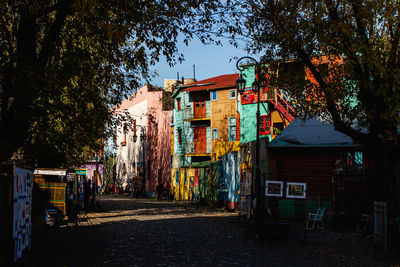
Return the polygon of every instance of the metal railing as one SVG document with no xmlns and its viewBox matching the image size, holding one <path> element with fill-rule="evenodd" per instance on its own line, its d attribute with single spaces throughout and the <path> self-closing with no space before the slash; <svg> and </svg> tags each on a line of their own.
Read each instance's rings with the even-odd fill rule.
<svg viewBox="0 0 400 267">
<path fill-rule="evenodd" d="M 206 154 L 207 152 L 207 148 L 200 149 L 195 147 L 195 143 L 189 142 L 191 143 L 185 143 L 185 154 Z"/>
<path fill-rule="evenodd" d="M 184 109 L 184 119 L 198 119 L 207 118 L 211 118 L 211 115 L 209 111 L 204 113 L 205 114 L 195 114 L 194 111 L 193 107 L 187 107 L 185 108 Z"/>
</svg>

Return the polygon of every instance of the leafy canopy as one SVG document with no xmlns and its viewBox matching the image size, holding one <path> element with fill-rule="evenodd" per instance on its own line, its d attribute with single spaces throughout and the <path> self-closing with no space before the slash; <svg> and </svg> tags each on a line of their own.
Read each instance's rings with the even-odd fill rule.
<svg viewBox="0 0 400 267">
<path fill-rule="evenodd" d="M 0 142 L 1 162 L 20 155 L 38 165 L 66 166 L 85 157 L 91 150 L 99 148 L 111 116 L 109 109 L 139 86 L 142 80 L 149 80 L 154 74 L 150 73 L 149 66 L 156 63 L 162 55 L 172 65 L 183 60 L 183 55 L 179 55 L 176 44 L 178 34 L 184 34 L 186 42 L 197 35 L 204 43 L 211 38 L 207 30 L 213 22 L 212 12 L 218 7 L 218 1 L 176 1 L 120 0 L 111 1 L 103 0 L 55 0 L 51 1 L 7 0 L 0 4 L 0 129 L 2 136 Z"/>
<path fill-rule="evenodd" d="M 220 29 L 219 34 L 230 34 L 239 36 L 247 41 L 249 51 L 263 54 L 266 61 L 295 59 L 300 61 L 306 69 L 309 83 L 297 80 L 291 83 L 286 82 L 286 86 L 297 99 L 303 115 L 324 116 L 333 122 L 336 129 L 351 136 L 355 141 L 366 144 L 399 144 L 398 130 L 400 123 L 400 52 L 399 48 L 400 28 L 399 12 L 400 6 L 399 1 L 325 0 L 316 1 L 304 0 L 300 1 L 278 0 L 240 0 L 229 1 L 225 16 L 226 23 L 232 25 L 227 32 L 227 27 Z M 319 70 L 319 66 L 325 63 L 329 65 L 328 72 Z M 356 119 L 359 127 L 353 127 Z"/>
</svg>

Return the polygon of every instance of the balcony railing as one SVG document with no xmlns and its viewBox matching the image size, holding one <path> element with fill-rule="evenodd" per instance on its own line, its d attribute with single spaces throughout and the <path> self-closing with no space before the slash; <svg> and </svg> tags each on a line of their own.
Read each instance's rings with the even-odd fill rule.
<svg viewBox="0 0 400 267">
<path fill-rule="evenodd" d="M 207 148 L 199 148 L 201 149 L 195 147 L 195 143 L 185 143 L 185 154 L 207 154 Z"/>
<path fill-rule="evenodd" d="M 186 107 L 184 110 L 184 119 L 204 119 L 211 118 L 211 115 L 209 111 L 202 114 L 195 114 L 193 108 L 191 107 Z"/>
</svg>

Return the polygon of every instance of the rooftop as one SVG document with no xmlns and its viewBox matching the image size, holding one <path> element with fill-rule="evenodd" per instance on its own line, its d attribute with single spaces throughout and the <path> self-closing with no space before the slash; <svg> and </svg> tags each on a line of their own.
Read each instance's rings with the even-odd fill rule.
<svg viewBox="0 0 400 267">
<path fill-rule="evenodd" d="M 236 88 L 236 81 L 239 77 L 239 74 L 224 74 L 226 75 L 222 75 L 195 82 L 184 86 L 182 86 L 182 91 L 200 91 L 214 89 Z"/>
<path fill-rule="evenodd" d="M 335 130 L 332 124 L 319 118 L 311 118 L 304 120 L 297 118 L 289 126 L 284 129 L 282 133 L 273 140 L 269 145 L 269 147 L 350 147 L 354 145 L 352 138 L 342 133 Z"/>
</svg>

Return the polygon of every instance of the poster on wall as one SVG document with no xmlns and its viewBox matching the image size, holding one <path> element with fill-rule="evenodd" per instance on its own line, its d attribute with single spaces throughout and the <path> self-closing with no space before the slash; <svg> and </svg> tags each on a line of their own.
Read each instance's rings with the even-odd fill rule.
<svg viewBox="0 0 400 267">
<path fill-rule="evenodd" d="M 300 198 L 302 199 L 306 198 L 306 183 L 301 183 L 287 182 L 286 189 L 286 197 L 289 198 Z"/>
<path fill-rule="evenodd" d="M 283 195 L 283 182 L 281 181 L 271 181 L 267 180 L 266 183 L 266 196 L 273 196 L 282 197 Z"/>
</svg>

